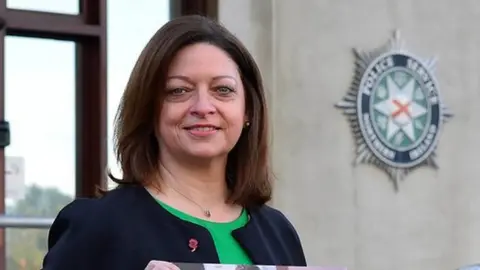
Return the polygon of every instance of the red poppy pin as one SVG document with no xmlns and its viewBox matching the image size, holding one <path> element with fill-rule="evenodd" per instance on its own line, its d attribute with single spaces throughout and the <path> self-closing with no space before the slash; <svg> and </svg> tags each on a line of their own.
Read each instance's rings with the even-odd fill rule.
<svg viewBox="0 0 480 270">
<path fill-rule="evenodd" d="M 189 246 L 191 250 L 191 252 L 195 252 L 198 246 L 198 241 L 196 239 L 192 238 L 189 241 Z"/>
</svg>

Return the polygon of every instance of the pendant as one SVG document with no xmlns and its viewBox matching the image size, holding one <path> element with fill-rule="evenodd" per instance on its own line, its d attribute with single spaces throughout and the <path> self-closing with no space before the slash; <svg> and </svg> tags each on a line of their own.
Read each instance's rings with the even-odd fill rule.
<svg viewBox="0 0 480 270">
<path fill-rule="evenodd" d="M 207 209 L 208 210 L 204 210 L 204 215 L 209 218 L 211 217 L 211 214 L 209 210 Z"/>
</svg>

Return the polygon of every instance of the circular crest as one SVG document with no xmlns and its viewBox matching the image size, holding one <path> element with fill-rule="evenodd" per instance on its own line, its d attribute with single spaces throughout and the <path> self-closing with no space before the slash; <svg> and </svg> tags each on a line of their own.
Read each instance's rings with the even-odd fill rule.
<svg viewBox="0 0 480 270">
<path fill-rule="evenodd" d="M 374 155 L 389 166 L 400 168 L 411 168 L 425 161 L 435 149 L 438 137 L 438 132 L 442 123 L 441 118 L 439 94 L 437 83 L 434 77 L 423 63 L 411 55 L 401 52 L 391 52 L 382 55 L 373 60 L 364 72 L 359 85 L 357 104 L 358 121 L 361 132 L 366 143 Z"/>
</svg>

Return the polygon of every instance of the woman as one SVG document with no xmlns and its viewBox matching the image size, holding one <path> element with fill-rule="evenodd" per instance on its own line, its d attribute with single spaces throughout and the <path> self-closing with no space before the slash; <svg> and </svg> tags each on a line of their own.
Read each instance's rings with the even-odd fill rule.
<svg viewBox="0 0 480 270">
<path fill-rule="evenodd" d="M 44 260 L 44 270 L 105 269 L 178 269 L 172 262 L 205 263 L 281 265 L 306 265 L 305 257 L 296 231 L 282 213 L 266 205 L 271 197 L 271 177 L 268 165 L 268 127 L 265 96 L 260 73 L 252 57 L 238 39 L 215 21 L 199 16 L 187 16 L 171 20 L 155 34 L 141 54 L 132 72 L 117 113 L 115 129 L 116 154 L 123 173 L 123 179 L 112 178 L 120 186 L 98 199 L 77 199 L 60 212 L 49 233 L 49 250 Z"/>
</svg>

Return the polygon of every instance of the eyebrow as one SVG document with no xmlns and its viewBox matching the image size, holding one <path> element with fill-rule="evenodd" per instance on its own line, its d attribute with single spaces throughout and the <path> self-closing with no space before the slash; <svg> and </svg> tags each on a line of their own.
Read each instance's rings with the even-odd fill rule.
<svg viewBox="0 0 480 270">
<path fill-rule="evenodd" d="M 190 82 L 192 80 L 189 77 L 181 75 L 175 75 L 167 77 L 167 80 L 174 79 L 178 79 Z M 231 79 L 235 81 L 236 81 L 236 78 L 232 76 L 226 75 L 219 75 L 221 76 L 217 76 L 213 77 L 213 80 L 227 79 Z"/>
</svg>

